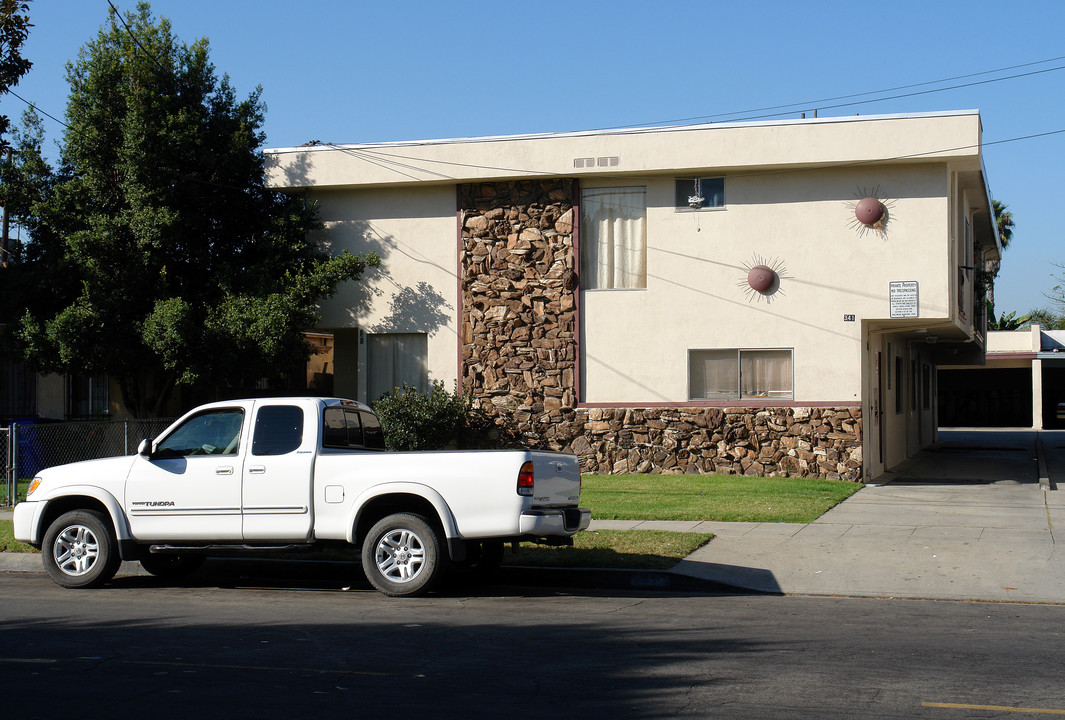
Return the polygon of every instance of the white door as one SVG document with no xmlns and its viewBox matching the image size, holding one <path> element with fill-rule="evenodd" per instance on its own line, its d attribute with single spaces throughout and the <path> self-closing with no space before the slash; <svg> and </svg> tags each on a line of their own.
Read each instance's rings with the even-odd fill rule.
<svg viewBox="0 0 1065 720">
<path fill-rule="evenodd" d="M 298 542 L 312 538 L 312 478 L 318 433 L 316 404 L 280 399 L 256 402 L 251 444 L 244 467 L 243 478 L 243 536 L 245 540 L 261 542 Z"/>
<path fill-rule="evenodd" d="M 125 507 L 133 537 L 142 541 L 186 541 L 237 540 L 242 537 L 241 504 L 241 484 L 242 472 L 241 433 L 245 412 L 242 407 L 213 408 L 192 416 L 156 444 L 151 457 L 138 456 L 135 460 L 126 484 Z"/>
</svg>

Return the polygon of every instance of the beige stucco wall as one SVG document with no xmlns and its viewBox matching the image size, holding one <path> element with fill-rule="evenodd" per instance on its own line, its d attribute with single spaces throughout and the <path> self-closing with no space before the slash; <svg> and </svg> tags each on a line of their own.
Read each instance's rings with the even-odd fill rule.
<svg viewBox="0 0 1065 720">
<path fill-rule="evenodd" d="M 61 420 L 66 418 L 66 380 L 64 375 L 40 373 L 37 377 L 37 416 L 43 419 Z"/>
<path fill-rule="evenodd" d="M 427 333 L 430 378 L 443 380 L 450 389 L 457 376 L 456 198 L 454 186 L 420 186 L 416 188 L 365 188 L 357 192 L 317 190 L 312 196 L 319 206 L 320 216 L 325 226 L 317 238 L 331 252 L 376 253 L 382 262 L 379 268 L 369 270 L 361 280 L 344 283 L 333 297 L 323 300 L 321 329 L 359 328 L 367 333 Z M 337 382 L 349 392 L 356 388 L 341 376 L 360 375 L 351 364 L 358 361 L 347 344 L 343 344 L 335 361 Z"/>
<path fill-rule="evenodd" d="M 1039 352 L 1041 344 L 1041 334 L 1039 325 L 1014 331 L 991 331 L 987 333 L 987 350 L 989 354 L 998 353 Z"/>
<path fill-rule="evenodd" d="M 916 280 L 920 285 L 920 314 L 923 321 L 943 320 L 949 317 L 948 175 L 942 163 L 779 174 L 726 177 L 726 208 L 682 213 L 674 209 L 674 178 L 647 181 L 647 288 L 643 290 L 592 290 L 582 294 L 582 329 L 585 343 L 583 385 L 585 402 L 687 402 L 687 350 L 692 349 L 735 348 L 793 348 L 796 401 L 857 402 L 861 397 L 862 321 L 889 318 L 888 288 L 892 280 Z M 853 205 L 862 190 L 875 187 L 889 204 L 890 218 L 884 234 L 858 228 L 853 220 Z M 779 269 L 780 290 L 767 298 L 752 292 L 745 284 L 747 269 L 761 262 Z M 632 183 L 588 180 L 584 187 Z M 854 322 L 844 322 L 844 314 L 855 314 Z"/>
<path fill-rule="evenodd" d="M 971 169 L 979 169 L 980 117 L 975 110 L 927 115 L 843 117 L 764 122 L 525 136 L 279 149 L 268 152 L 269 184 L 281 187 L 317 187 L 484 180 L 557 175 L 594 176 L 606 174 L 625 175 L 670 171 L 680 168 L 707 168 L 778 167 L 849 164 L 896 158 L 899 163 L 925 159 L 953 158 Z M 577 164 L 575 159 L 593 159 L 591 165 Z"/>
</svg>

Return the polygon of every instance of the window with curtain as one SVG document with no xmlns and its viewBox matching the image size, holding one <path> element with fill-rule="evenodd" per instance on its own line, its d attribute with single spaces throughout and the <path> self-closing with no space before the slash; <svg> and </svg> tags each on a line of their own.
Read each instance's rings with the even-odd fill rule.
<svg viewBox="0 0 1065 720">
<path fill-rule="evenodd" d="M 367 395 L 371 402 L 405 384 L 412 386 L 423 392 L 428 392 L 427 345 L 427 334 L 421 333 L 368 334 L 367 357 L 368 374 L 367 379 Z"/>
<path fill-rule="evenodd" d="M 582 286 L 586 289 L 625 289 L 646 287 L 646 187 L 620 187 L 616 188 L 588 188 L 582 191 L 580 236 Z"/>
<path fill-rule="evenodd" d="M 717 349 L 689 351 L 689 400 L 733 400 L 747 398 L 770 398 L 791 399 L 793 394 L 792 349 L 758 350 Z"/>
</svg>

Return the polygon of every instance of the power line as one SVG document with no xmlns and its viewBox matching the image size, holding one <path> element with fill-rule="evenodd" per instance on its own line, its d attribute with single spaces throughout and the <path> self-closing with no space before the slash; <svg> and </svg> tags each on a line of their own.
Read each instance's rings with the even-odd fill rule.
<svg viewBox="0 0 1065 720">
<path fill-rule="evenodd" d="M 646 122 L 614 127 L 598 128 L 602 130 L 620 129 L 624 127 L 639 127 L 688 123 L 703 120 L 712 120 L 718 118 L 736 118 L 752 113 L 788 109 L 792 112 L 742 118 L 746 119 L 756 119 L 772 117 L 797 111 L 804 108 L 811 109 L 822 109 L 821 104 L 835 101 L 881 94 L 991 74 L 1065 60 L 1065 55 L 1051 58 L 984 71 L 953 76 L 945 78 L 870 91 L 782 105 L 769 106 L 725 113 L 651 122 Z M 1031 73 L 1027 73 L 984 81 L 992 82 L 1062 69 L 1061 66 Z M 949 90 L 970 86 L 966 84 L 913 94 L 916 95 Z M 910 96 L 907 93 L 902 95 L 882 98 L 865 102 L 872 102 Z"/>
<path fill-rule="evenodd" d="M 71 126 L 42 109 L 38 106 L 22 97 L 9 88 L 5 91 L 24 103 L 35 111 L 36 111 L 58 123 L 69 130 L 73 129 Z"/>
<path fill-rule="evenodd" d="M 509 168 L 415 157 L 365 148 L 356 150 L 327 143 L 331 149 L 344 152 L 366 162 L 398 173 L 416 181 L 420 179 L 385 164 L 394 164 L 411 170 L 429 173 L 445 178 L 449 177 L 423 167 L 394 161 L 388 158 L 394 158 L 416 162 L 448 165 L 478 170 L 500 171 L 540 176 L 591 177 L 596 175 L 564 175 L 555 171 Z M 726 177 L 735 178 L 755 177 L 867 165 L 917 158 L 964 150 L 979 149 L 991 146 L 1057 135 L 1065 134 L 1065 128 L 968 145 L 942 148 L 895 156 L 828 164 L 806 167 L 731 174 Z M 611 178 L 635 180 L 656 179 L 661 176 L 610 174 Z"/>
<path fill-rule="evenodd" d="M 139 39 L 127 23 L 118 9 L 111 0 L 107 0 L 108 4 L 123 26 L 130 37 L 139 49 L 150 59 L 154 62 L 157 67 L 165 73 L 170 72 L 155 55 L 148 51 L 141 43 Z"/>
</svg>

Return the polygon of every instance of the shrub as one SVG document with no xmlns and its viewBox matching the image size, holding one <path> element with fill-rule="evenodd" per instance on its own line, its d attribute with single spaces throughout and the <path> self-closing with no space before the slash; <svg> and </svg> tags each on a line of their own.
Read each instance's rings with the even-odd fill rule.
<svg viewBox="0 0 1065 720">
<path fill-rule="evenodd" d="M 377 400 L 373 405 L 374 410 L 381 420 L 386 447 L 390 450 L 435 450 L 458 445 L 460 436 L 466 425 L 470 409 L 470 398 L 446 390 L 442 381 L 436 380 L 427 393 L 405 384 Z"/>
</svg>

